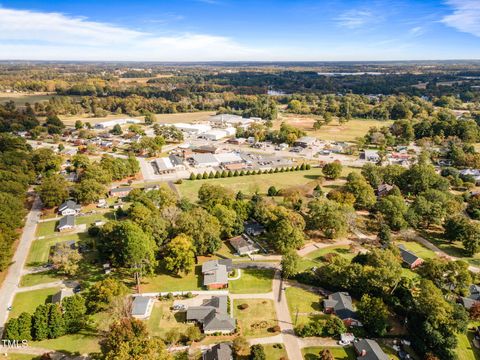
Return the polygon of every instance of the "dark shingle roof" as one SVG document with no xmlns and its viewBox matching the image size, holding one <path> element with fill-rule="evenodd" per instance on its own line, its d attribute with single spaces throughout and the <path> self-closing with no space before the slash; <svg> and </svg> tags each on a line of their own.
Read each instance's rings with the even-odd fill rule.
<svg viewBox="0 0 480 360">
<path fill-rule="evenodd" d="M 352 299 L 347 292 L 337 292 L 328 296 L 328 299 L 324 299 L 324 308 L 333 308 L 335 313 L 339 318 L 343 319 L 348 319 L 355 318 L 356 314 L 353 308 Z"/>
<path fill-rule="evenodd" d="M 233 354 L 231 346 L 229 343 L 220 343 L 207 350 L 203 355 L 203 359 L 206 360 L 229 360 L 233 358 Z"/>
<path fill-rule="evenodd" d="M 401 258 L 402 256 L 402 260 L 410 266 L 416 261 L 421 258 L 417 256 L 412 252 L 406 249 L 403 244 L 401 244 L 397 247 L 399 247 Z"/>
<path fill-rule="evenodd" d="M 388 356 L 384 352 L 381 348 L 376 341 L 368 339 L 361 339 L 355 342 L 354 341 L 354 346 L 355 350 L 358 355 L 356 360 L 390 360 Z"/>
<path fill-rule="evenodd" d="M 230 317 L 227 311 L 228 304 L 228 300 L 227 296 L 215 296 L 204 302 L 203 306 L 188 307 L 186 317 L 188 321 L 197 321 L 202 324 L 205 331 L 234 331 L 236 327 L 236 323 L 234 319 Z"/>
<path fill-rule="evenodd" d="M 62 228 L 66 226 L 72 227 L 75 226 L 75 217 L 72 215 L 68 215 L 63 217 L 59 220 L 58 228 Z"/>
</svg>

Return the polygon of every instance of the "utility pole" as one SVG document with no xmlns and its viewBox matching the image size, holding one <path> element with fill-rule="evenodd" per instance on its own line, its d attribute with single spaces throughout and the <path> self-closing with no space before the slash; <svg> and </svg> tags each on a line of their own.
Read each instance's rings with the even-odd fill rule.
<svg viewBox="0 0 480 360">
<path fill-rule="evenodd" d="M 299 312 L 299 308 L 297 304 L 296 309 L 295 321 L 294 323 L 296 327 L 298 319 Z"/>
</svg>

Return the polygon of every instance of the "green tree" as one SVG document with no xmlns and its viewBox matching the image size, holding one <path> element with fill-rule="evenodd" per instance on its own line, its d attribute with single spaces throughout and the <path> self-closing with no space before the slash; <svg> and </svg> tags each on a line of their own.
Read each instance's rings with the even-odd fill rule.
<svg viewBox="0 0 480 360">
<path fill-rule="evenodd" d="M 325 164 L 322 169 L 322 173 L 324 174 L 327 179 L 331 179 L 332 180 L 336 179 L 340 176 L 342 171 L 342 166 L 339 160 L 333 162 Z"/>
<path fill-rule="evenodd" d="M 326 237 L 331 238 L 337 238 L 346 234 L 348 229 L 347 214 L 352 211 L 347 207 L 330 200 L 324 199 L 317 199 L 312 201 L 308 205 L 309 211 L 308 213 L 307 222 L 310 228 L 323 231 Z"/>
<path fill-rule="evenodd" d="M 56 174 L 45 178 L 44 178 L 41 185 L 37 189 L 41 200 L 45 207 L 49 208 L 60 205 L 67 199 L 69 194 L 67 182 L 63 176 Z"/>
<path fill-rule="evenodd" d="M 87 311 L 85 298 L 80 295 L 76 294 L 76 295 L 64 298 L 61 305 L 63 312 L 63 317 L 65 324 L 66 333 L 70 333 L 71 334 L 76 333 L 85 327 L 87 320 L 86 313 Z"/>
<path fill-rule="evenodd" d="M 152 125 L 156 120 L 155 114 L 154 114 L 150 112 L 146 112 L 144 120 L 146 125 Z"/>
<path fill-rule="evenodd" d="M 382 216 L 382 218 L 390 228 L 396 231 L 403 229 L 408 226 L 408 224 L 405 218 L 408 209 L 402 196 L 388 195 L 381 198 L 376 204 L 375 208 Z"/>
<path fill-rule="evenodd" d="M 52 256 L 51 260 L 53 267 L 61 274 L 70 275 L 74 275 L 77 273 L 79 266 L 79 262 L 83 259 L 79 252 L 76 248 L 73 248 L 66 242 L 57 245 L 57 250 Z"/>
<path fill-rule="evenodd" d="M 211 215 L 205 210 L 201 208 L 194 208 L 194 209 L 184 212 L 180 215 L 176 225 L 176 233 L 179 234 L 184 233 L 192 238 L 195 248 L 196 256 L 201 255 L 212 254 L 220 248 L 221 244 L 220 235 L 221 229 L 219 221 L 212 215 Z"/>
<path fill-rule="evenodd" d="M 255 344 L 257 345 L 252 345 L 250 349 L 250 359 L 253 360 L 266 360 L 266 356 L 263 345 L 259 344 Z"/>
<path fill-rule="evenodd" d="M 75 123 L 75 129 L 78 130 L 82 129 L 84 126 L 81 120 L 76 120 Z"/>
<path fill-rule="evenodd" d="M 272 197 L 277 195 L 278 193 L 277 189 L 273 186 L 270 186 L 268 189 L 267 194 Z"/>
<path fill-rule="evenodd" d="M 345 190 L 353 194 L 355 198 L 355 202 L 354 204 L 356 209 L 369 209 L 374 205 L 376 201 L 376 197 L 373 189 L 363 176 L 360 174 L 352 172 L 348 175 L 347 179 L 347 183 L 345 185 Z"/>
<path fill-rule="evenodd" d="M 62 310 L 58 304 L 47 304 L 48 316 L 48 339 L 55 339 L 59 337 L 64 335 L 66 330 L 65 327 L 65 323 L 63 319 Z"/>
<path fill-rule="evenodd" d="M 123 133 L 123 131 L 120 125 L 119 124 L 115 124 L 110 132 L 114 135 L 122 135 Z"/>
<path fill-rule="evenodd" d="M 326 320 L 326 321 L 323 329 L 326 335 L 334 337 L 339 337 L 339 336 L 347 331 L 347 329 L 345 325 L 341 319 L 336 316 L 332 315 Z"/>
<path fill-rule="evenodd" d="M 374 336 L 383 336 L 387 333 L 388 319 L 389 313 L 387 308 L 382 299 L 374 297 L 370 297 L 368 294 L 364 294 L 357 306 L 357 312 L 360 319 L 365 328 L 368 332 Z"/>
<path fill-rule="evenodd" d="M 113 303 L 114 299 L 123 297 L 128 294 L 129 290 L 124 284 L 115 279 L 111 278 L 107 278 L 103 280 L 95 283 L 87 290 L 86 295 L 86 302 L 87 308 L 90 313 L 94 313 L 108 309 L 109 305 Z"/>
<path fill-rule="evenodd" d="M 36 309 L 33 316 L 33 328 L 32 326 L 34 340 L 39 341 L 43 340 L 48 338 L 49 334 L 49 310 L 46 305 L 39 305 Z"/>
<path fill-rule="evenodd" d="M 4 333 L 3 334 L 3 339 L 14 340 L 20 340 L 19 329 L 19 323 L 17 318 L 12 318 L 8 320 L 8 321 L 5 325 Z"/>
<path fill-rule="evenodd" d="M 75 197 L 80 203 L 85 204 L 90 204 L 96 202 L 105 195 L 106 189 L 104 185 L 97 181 L 93 179 L 85 179 L 75 186 L 74 191 Z"/>
<path fill-rule="evenodd" d="M 165 254 L 164 260 L 166 269 L 176 274 L 183 272 L 187 274 L 191 272 L 194 266 L 195 262 L 195 255 L 193 243 L 192 238 L 184 234 L 180 234 L 173 239 L 166 245 Z"/>
<path fill-rule="evenodd" d="M 288 249 L 282 256 L 281 264 L 282 272 L 282 276 L 287 279 L 290 278 L 294 277 L 298 272 L 298 270 L 300 258 L 296 251 L 291 249 Z"/>
<path fill-rule="evenodd" d="M 27 340 L 28 341 L 32 340 L 32 317 L 29 313 L 23 312 L 18 318 L 18 337 L 17 339 Z"/>
<path fill-rule="evenodd" d="M 60 166 L 62 161 L 60 156 L 56 155 L 52 149 L 46 148 L 40 148 L 33 151 L 32 156 L 32 163 L 36 172 L 38 173 L 45 174 L 56 172 L 60 169 Z"/>
</svg>

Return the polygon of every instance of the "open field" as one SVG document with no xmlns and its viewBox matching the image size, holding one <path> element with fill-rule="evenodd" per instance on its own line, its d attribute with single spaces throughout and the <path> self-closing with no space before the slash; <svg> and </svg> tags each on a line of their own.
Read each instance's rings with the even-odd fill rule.
<svg viewBox="0 0 480 360">
<path fill-rule="evenodd" d="M 171 309 L 174 301 L 156 301 L 150 317 L 146 322 L 147 327 L 151 335 L 156 336 L 162 337 L 169 331 L 173 329 L 177 329 L 181 334 L 185 334 L 187 328 L 195 325 L 191 323 L 185 323 L 185 312 L 178 312 L 174 313 Z"/>
<path fill-rule="evenodd" d="M 303 271 L 316 266 L 322 265 L 323 262 L 321 258 L 327 254 L 335 254 L 341 256 L 345 258 L 351 259 L 356 255 L 350 252 L 349 246 L 332 246 L 330 247 L 326 247 L 312 252 L 306 256 L 300 259 L 299 266 L 299 270 Z"/>
<path fill-rule="evenodd" d="M 229 286 L 230 292 L 239 294 L 243 293 L 247 294 L 254 293 L 267 293 L 272 291 L 272 281 L 274 273 L 272 269 L 242 269 L 241 275 L 240 279 L 231 281 L 229 282 Z"/>
<path fill-rule="evenodd" d="M 404 245 L 406 249 L 412 252 L 419 257 L 423 259 L 428 259 L 437 257 L 437 255 L 431 250 L 416 242 L 412 241 L 396 241 L 397 245 L 401 245 L 400 244 Z"/>
<path fill-rule="evenodd" d="M 287 354 L 285 348 L 283 344 L 267 344 L 269 345 L 264 345 L 265 354 L 266 356 L 266 360 L 272 360 L 287 359 Z"/>
<path fill-rule="evenodd" d="M 0 360 L 37 360 L 40 358 L 37 356 L 33 355 L 23 354 L 9 353 L 8 355 L 2 354 L 0 354 Z"/>
<path fill-rule="evenodd" d="M 48 101 L 52 97 L 56 95 L 53 93 L 47 93 L 43 92 L 35 93 L 12 93 L 0 92 L 0 103 L 4 103 L 10 101 L 14 101 L 17 106 L 24 106 L 26 102 L 32 105 L 36 102 Z"/>
<path fill-rule="evenodd" d="M 320 302 L 322 301 L 321 296 L 312 292 L 300 288 L 294 287 L 287 287 L 286 292 L 287 301 L 290 313 L 292 317 L 297 313 L 313 313 L 321 311 L 321 307 Z"/>
<path fill-rule="evenodd" d="M 76 334 L 72 334 L 63 336 L 56 339 L 52 339 L 40 341 L 31 342 L 32 346 L 67 352 L 73 354 L 87 354 L 100 351 L 99 338 L 97 334 L 86 330 L 82 330 L 82 331 Z"/>
<path fill-rule="evenodd" d="M 21 287 L 28 287 L 37 285 L 45 283 L 53 282 L 62 279 L 62 277 L 58 275 L 53 271 L 43 271 L 45 272 L 33 273 L 24 275 L 21 279 L 20 284 Z"/>
<path fill-rule="evenodd" d="M 355 353 L 353 347 L 334 347 L 328 348 L 336 360 L 352 360 L 356 359 Z M 319 353 L 325 348 L 321 347 L 308 347 L 301 350 L 305 360 L 315 360 L 319 359 Z"/>
<path fill-rule="evenodd" d="M 344 124 L 339 124 L 337 120 L 333 120 L 330 124 L 322 126 L 320 130 L 314 130 L 313 125 L 317 117 L 314 115 L 299 115 L 295 114 L 281 113 L 278 120 L 274 122 L 274 128 L 279 128 L 281 123 L 284 122 L 308 132 L 308 135 L 317 137 L 322 140 L 341 141 L 353 141 L 358 137 L 365 135 L 371 127 L 379 127 L 391 125 L 394 122 L 390 121 L 368 120 L 364 119 L 353 119 Z"/>
<path fill-rule="evenodd" d="M 50 302 L 52 295 L 58 292 L 61 288 L 56 287 L 54 288 L 50 288 L 18 293 L 15 296 L 12 306 L 12 310 L 9 315 L 12 317 L 18 317 L 22 312 L 26 312 L 32 314 L 38 306 Z"/>
<path fill-rule="evenodd" d="M 202 288 L 201 266 L 197 265 L 194 271 L 186 275 L 179 276 L 175 276 L 162 269 L 159 270 L 158 274 L 151 276 L 142 278 L 141 288 L 142 292 L 154 292 L 177 291 L 201 290 Z"/>
<path fill-rule="evenodd" d="M 480 360 L 480 350 L 474 346 L 473 346 L 472 342 L 474 338 L 474 333 L 473 329 L 480 325 L 480 321 L 473 321 L 469 323 L 467 333 L 465 334 L 458 334 L 457 337 L 458 343 L 456 351 L 459 360 Z"/>
<path fill-rule="evenodd" d="M 249 337 L 266 337 L 278 334 L 270 328 L 277 326 L 277 321 L 273 301 L 266 299 L 238 299 L 233 302 L 234 308 L 234 318 L 237 320 L 240 333 L 244 336 Z M 249 306 L 243 310 L 239 309 L 239 305 L 244 304 Z"/>
</svg>

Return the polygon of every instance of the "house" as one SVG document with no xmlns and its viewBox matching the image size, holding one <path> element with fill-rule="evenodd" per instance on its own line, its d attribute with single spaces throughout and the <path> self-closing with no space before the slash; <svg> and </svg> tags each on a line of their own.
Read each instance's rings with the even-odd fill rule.
<svg viewBox="0 0 480 360">
<path fill-rule="evenodd" d="M 357 360 L 391 360 L 384 352 L 376 341 L 368 339 L 360 339 L 354 343 L 354 349 L 357 355 Z"/>
<path fill-rule="evenodd" d="M 412 252 L 406 249 L 404 245 L 402 244 L 401 244 L 397 247 L 399 248 L 403 263 L 411 269 L 414 269 L 422 264 L 423 264 L 424 260 L 421 258 L 417 256 Z"/>
<path fill-rule="evenodd" d="M 250 221 L 244 223 L 244 231 L 247 235 L 256 237 L 262 234 L 266 231 L 263 225 L 262 225 L 256 221 Z"/>
<path fill-rule="evenodd" d="M 128 194 L 134 189 L 130 187 L 122 187 L 120 188 L 115 188 L 110 190 L 109 194 L 113 197 L 117 197 L 122 198 L 128 196 Z"/>
<path fill-rule="evenodd" d="M 377 150 L 364 150 L 364 157 L 366 161 L 373 162 L 377 163 L 380 159 L 380 156 Z"/>
<path fill-rule="evenodd" d="M 202 360 L 232 360 L 233 358 L 233 353 L 232 348 L 230 343 L 222 343 L 212 346 L 211 348 L 206 350 L 202 355 Z"/>
<path fill-rule="evenodd" d="M 58 213 L 64 216 L 71 215 L 76 215 L 80 212 L 81 208 L 81 205 L 77 204 L 76 202 L 72 200 L 68 200 L 60 205 L 58 209 Z"/>
<path fill-rule="evenodd" d="M 233 269 L 231 259 L 219 259 L 205 262 L 202 266 L 203 281 L 203 285 L 209 289 L 220 289 L 228 287 L 228 275 Z"/>
<path fill-rule="evenodd" d="M 74 295 L 73 289 L 71 288 L 62 288 L 61 290 L 53 295 L 52 296 L 52 301 L 50 301 L 54 304 L 61 304 L 64 298 L 69 297 Z"/>
<path fill-rule="evenodd" d="M 216 154 L 214 155 L 215 159 L 222 165 L 240 164 L 244 163 L 244 159 L 238 154 L 234 152 L 224 152 L 226 153 L 222 153 Z"/>
<path fill-rule="evenodd" d="M 245 235 L 239 235 L 229 240 L 230 245 L 234 248 L 238 255 L 242 256 L 245 255 L 250 255 L 254 253 L 257 253 L 260 249 L 257 244 L 256 244 L 250 239 Z"/>
<path fill-rule="evenodd" d="M 59 224 L 57 226 L 57 231 L 62 232 L 68 231 L 74 229 L 75 227 L 75 216 L 73 215 L 68 215 L 63 217 L 59 220 Z"/>
<path fill-rule="evenodd" d="M 132 317 L 142 320 L 148 319 L 150 317 L 153 307 L 154 303 L 154 299 L 152 297 L 144 296 L 135 296 L 134 299 L 132 303 L 132 307 L 131 312 Z"/>
<path fill-rule="evenodd" d="M 203 133 L 199 135 L 199 138 L 201 138 L 212 141 L 216 141 L 232 135 L 230 131 L 226 131 L 222 129 L 213 129 L 211 130 Z"/>
<path fill-rule="evenodd" d="M 464 177 L 470 177 L 474 179 L 476 185 L 480 184 L 480 170 L 478 169 L 464 169 L 459 171 L 460 175 Z"/>
<path fill-rule="evenodd" d="M 305 136 L 301 137 L 294 142 L 294 146 L 298 146 L 304 148 L 306 148 L 313 145 L 317 142 L 317 139 L 314 137 L 308 136 Z"/>
<path fill-rule="evenodd" d="M 135 124 L 141 123 L 141 121 L 137 119 L 129 118 L 125 118 L 121 119 L 115 119 L 107 121 L 101 122 L 95 124 L 95 128 L 100 129 L 104 129 L 108 128 L 113 127 L 116 125 Z"/>
<path fill-rule="evenodd" d="M 104 208 L 108 207 L 108 205 L 106 199 L 99 199 L 98 202 L 97 207 L 100 208 Z"/>
<path fill-rule="evenodd" d="M 466 297 L 462 297 L 460 298 L 460 302 L 465 308 L 465 309 L 469 310 L 475 303 L 480 301 L 480 286 L 473 284 L 471 284 L 469 289 L 470 291 L 470 295 Z"/>
<path fill-rule="evenodd" d="M 388 195 L 389 193 L 393 188 L 393 186 L 385 183 L 384 183 L 382 184 L 381 184 L 377 187 L 376 192 L 377 197 L 380 198 Z"/>
<path fill-rule="evenodd" d="M 361 324 L 356 318 L 356 313 L 353 307 L 352 300 L 351 296 L 346 292 L 337 292 L 328 296 L 328 298 L 323 301 L 324 312 L 330 314 L 334 314 L 344 321 L 347 326 L 361 326 Z"/>
<path fill-rule="evenodd" d="M 52 254 L 55 256 L 61 256 L 64 251 L 65 247 L 69 248 L 73 250 L 77 249 L 77 245 L 75 241 L 76 240 L 70 240 L 68 241 L 62 242 L 58 242 L 54 245 Z"/>
<path fill-rule="evenodd" d="M 192 321 L 200 323 L 205 334 L 216 334 L 214 333 L 230 334 L 234 332 L 236 328 L 236 321 L 228 313 L 228 298 L 225 294 L 220 296 L 214 296 L 210 299 L 206 300 L 201 306 L 192 306 L 187 309 L 186 318 L 187 321 Z"/>
</svg>

